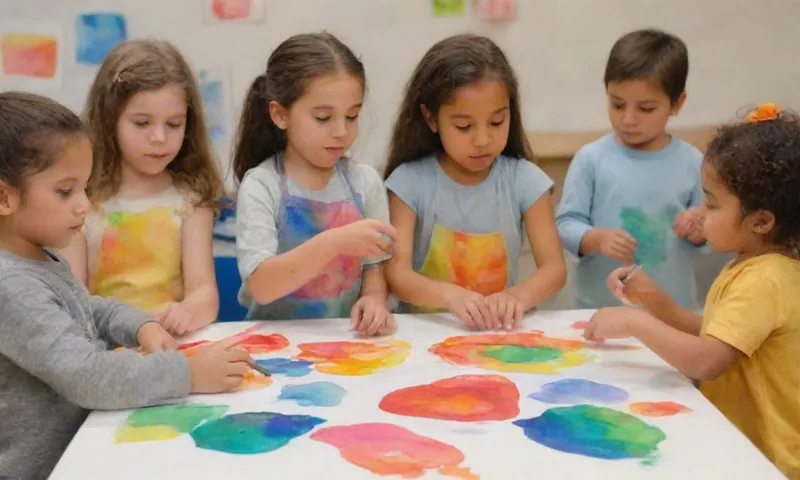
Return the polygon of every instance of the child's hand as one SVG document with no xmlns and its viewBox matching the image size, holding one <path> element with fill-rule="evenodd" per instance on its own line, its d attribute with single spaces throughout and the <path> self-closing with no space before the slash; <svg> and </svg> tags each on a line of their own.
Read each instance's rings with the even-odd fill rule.
<svg viewBox="0 0 800 480">
<path fill-rule="evenodd" d="M 700 207 L 691 207 L 676 216 L 673 225 L 673 231 L 675 235 L 681 238 L 685 238 L 691 242 L 699 245 L 705 243 L 706 240 L 702 232 L 702 226 L 704 218 L 703 209 Z"/>
<path fill-rule="evenodd" d="M 633 316 L 632 314 L 635 310 L 625 307 L 609 307 L 597 310 L 588 323 L 583 332 L 583 336 L 586 340 L 594 342 L 602 342 L 607 339 L 617 339 L 631 337 L 630 324 Z"/>
<path fill-rule="evenodd" d="M 497 329 L 505 328 L 505 330 L 518 329 L 524 314 L 524 306 L 519 298 L 506 290 L 488 296 L 486 298 L 493 321 L 493 327 Z"/>
<path fill-rule="evenodd" d="M 639 269 L 623 283 L 623 281 L 636 267 L 632 265 L 615 269 L 609 276 L 607 280 L 607 286 L 610 292 L 618 299 L 624 302 L 627 300 L 634 304 L 642 304 L 656 297 L 667 294 L 658 286 L 654 283 L 644 269 Z"/>
<path fill-rule="evenodd" d="M 394 322 L 393 315 L 388 311 L 386 297 L 379 295 L 364 295 L 355 304 L 351 310 L 351 329 L 368 336 L 385 335 L 393 333 L 394 329 Z"/>
<path fill-rule="evenodd" d="M 341 255 L 348 256 L 377 258 L 382 257 L 392 252 L 392 245 L 399 240 L 398 234 L 393 226 L 374 219 L 365 219 L 347 225 L 327 230 L 324 234 L 330 236 L 331 244 Z"/>
<path fill-rule="evenodd" d="M 241 349 L 231 348 L 240 338 L 233 337 L 199 348 L 195 354 L 188 357 L 191 373 L 191 393 L 217 393 L 235 389 L 243 382 L 245 374 L 250 370 L 253 360 L 247 352 Z"/>
<path fill-rule="evenodd" d="M 635 238 L 627 232 L 621 229 L 604 229 L 602 233 L 602 237 L 600 245 L 600 250 L 602 254 L 609 258 L 617 260 L 625 264 L 630 264 L 634 262 L 634 257 L 637 247 L 637 242 Z"/>
<path fill-rule="evenodd" d="M 137 334 L 137 338 L 143 352 L 148 353 L 152 353 L 172 350 L 176 350 L 177 344 L 175 338 L 158 323 L 154 321 L 143 324 L 140 328 Z"/>
<path fill-rule="evenodd" d="M 478 293 L 456 285 L 449 285 L 444 298 L 445 307 L 455 316 L 467 325 L 470 329 L 477 330 L 481 330 L 492 329 L 494 324 L 493 317 L 488 304 L 486 297 Z"/>
<path fill-rule="evenodd" d="M 174 335 L 182 335 L 189 332 L 192 319 L 192 314 L 179 302 L 169 304 L 160 312 L 154 316 L 155 320 L 165 327 L 165 329 Z"/>
</svg>

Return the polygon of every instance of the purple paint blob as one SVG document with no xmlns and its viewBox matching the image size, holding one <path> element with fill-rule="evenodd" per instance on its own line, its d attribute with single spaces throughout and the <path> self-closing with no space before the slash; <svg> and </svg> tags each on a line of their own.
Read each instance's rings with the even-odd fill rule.
<svg viewBox="0 0 800 480">
<path fill-rule="evenodd" d="M 609 404 L 628 401 L 629 395 L 625 390 L 614 386 L 581 379 L 564 379 L 543 385 L 540 391 L 532 393 L 527 397 L 549 404 L 576 404 L 590 402 Z"/>
</svg>

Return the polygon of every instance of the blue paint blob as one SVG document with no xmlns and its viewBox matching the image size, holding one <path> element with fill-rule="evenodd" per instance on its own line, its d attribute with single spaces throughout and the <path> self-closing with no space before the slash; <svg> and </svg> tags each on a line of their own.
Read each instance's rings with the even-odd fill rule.
<svg viewBox="0 0 800 480">
<path fill-rule="evenodd" d="M 313 362 L 288 358 L 274 357 L 275 358 L 259 359 L 255 359 L 257 364 L 268 369 L 272 375 L 283 375 L 289 377 L 302 377 L 311 373 L 313 365 Z"/>
<path fill-rule="evenodd" d="M 627 401 L 630 395 L 624 390 L 614 386 L 581 379 L 564 379 L 543 385 L 540 391 L 532 393 L 527 397 L 546 403 L 555 404 L 575 404 L 589 402 L 594 402 L 608 404 Z"/>
<path fill-rule="evenodd" d="M 115 47 L 127 39 L 126 21 L 122 15 L 110 13 L 90 13 L 77 16 L 75 25 L 76 31 L 75 45 L 76 49 L 76 62 L 84 64 L 99 65 Z"/>
<path fill-rule="evenodd" d="M 278 398 L 280 400 L 294 400 L 298 405 L 305 406 L 318 406 L 329 407 L 339 405 L 347 391 L 343 388 L 335 383 L 322 381 L 299 385 L 287 385 L 282 388 Z"/>
<path fill-rule="evenodd" d="M 270 412 L 249 412 L 229 415 L 204 423 L 191 432 L 191 436 L 198 448 L 233 454 L 256 454 L 269 452 L 280 448 L 293 439 L 309 432 L 318 425 L 324 423 L 326 419 L 304 415 L 287 415 Z"/>
</svg>

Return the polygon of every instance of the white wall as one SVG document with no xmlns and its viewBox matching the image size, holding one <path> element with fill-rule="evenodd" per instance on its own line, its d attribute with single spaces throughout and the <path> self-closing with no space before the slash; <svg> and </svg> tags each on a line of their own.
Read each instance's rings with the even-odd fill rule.
<svg viewBox="0 0 800 480">
<path fill-rule="evenodd" d="M 339 36 L 364 58 L 370 89 L 356 155 L 362 161 L 381 166 L 393 116 L 410 70 L 428 47 L 446 35 L 467 31 L 490 35 L 507 51 L 521 79 L 527 129 L 550 130 L 603 129 L 606 125 L 602 81 L 603 68 L 610 45 L 621 33 L 650 25 L 673 31 L 688 43 L 691 59 L 688 103 L 676 123 L 682 127 L 729 120 L 741 106 L 764 101 L 774 101 L 800 109 L 800 64 L 790 55 L 800 44 L 800 2 L 796 0 L 519 0 L 519 16 L 515 22 L 504 26 L 482 23 L 472 17 L 440 18 L 430 15 L 430 0 L 267 0 L 265 24 L 204 26 L 202 11 L 205 0 L 0 0 L 0 21 L 18 19 L 60 21 L 64 31 L 64 83 L 58 88 L 44 91 L 79 111 L 94 70 L 74 65 L 73 28 L 75 14 L 94 11 L 120 12 L 127 16 L 129 37 L 155 36 L 173 41 L 197 68 L 227 66 L 232 74 L 232 119 L 236 119 L 239 104 L 251 79 L 261 71 L 271 50 L 290 34 L 326 29 Z M 0 90 L 10 87 L 0 79 Z"/>
</svg>

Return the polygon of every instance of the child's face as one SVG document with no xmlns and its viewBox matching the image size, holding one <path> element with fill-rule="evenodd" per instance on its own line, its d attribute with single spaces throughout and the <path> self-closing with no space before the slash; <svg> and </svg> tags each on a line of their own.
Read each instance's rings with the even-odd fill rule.
<svg viewBox="0 0 800 480">
<path fill-rule="evenodd" d="M 510 102 L 507 87 L 502 81 L 486 80 L 456 90 L 448 102 L 442 105 L 436 118 L 423 106 L 423 113 L 430 128 L 439 134 L 446 154 L 458 165 L 469 172 L 476 173 L 487 170 L 507 146 L 510 124 Z"/>
<path fill-rule="evenodd" d="M 7 204 L 2 205 L 2 211 L 19 242 L 20 254 L 29 253 L 33 256 L 42 247 L 63 248 L 67 246 L 75 234 L 80 231 L 90 204 L 85 191 L 92 167 L 92 145 L 86 137 L 82 136 L 74 140 L 69 141 L 49 168 L 25 179 L 24 197 L 19 190 L 10 189 Z"/>
<path fill-rule="evenodd" d="M 706 210 L 703 225 L 703 232 L 709 244 L 716 250 L 722 252 L 740 252 L 755 238 L 744 219 L 740 201 L 728 188 L 722 181 L 714 168 L 708 162 L 704 162 L 701 171 L 701 180 L 706 199 L 704 205 Z"/>
<path fill-rule="evenodd" d="M 271 117 L 276 125 L 287 132 L 288 147 L 313 166 L 322 169 L 331 169 L 350 148 L 358 135 L 359 117 L 363 102 L 364 94 L 363 86 L 357 78 L 345 72 L 340 72 L 319 78 L 312 81 L 304 94 L 288 110 L 274 100 L 269 106 Z"/>
<path fill-rule="evenodd" d="M 674 105 L 670 103 L 668 95 L 654 82 L 643 80 L 626 80 L 618 82 L 609 82 L 607 88 L 609 120 L 619 141 L 627 147 L 642 150 L 659 150 L 665 146 L 664 142 L 666 125 L 670 117 L 678 113 L 685 99 L 685 92 Z"/>
<path fill-rule="evenodd" d="M 117 122 L 117 138 L 124 162 L 124 167 L 139 175 L 147 177 L 160 175 L 169 164 L 174 160 L 181 148 L 185 135 L 187 115 L 187 105 L 185 89 L 178 84 L 171 84 L 156 90 L 138 92 L 129 99 Z"/>
</svg>

